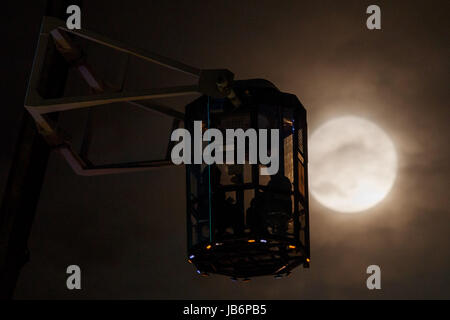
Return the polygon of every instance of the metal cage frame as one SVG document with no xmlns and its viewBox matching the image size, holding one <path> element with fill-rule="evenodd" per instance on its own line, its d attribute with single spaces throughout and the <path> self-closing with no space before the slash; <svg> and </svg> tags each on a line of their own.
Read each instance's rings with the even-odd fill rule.
<svg viewBox="0 0 450 320">
<path fill-rule="evenodd" d="M 265 98 L 272 100 L 279 115 L 285 109 L 292 109 L 294 120 L 291 126 L 295 129 L 292 133 L 293 189 L 290 194 L 294 199 L 293 212 L 293 232 L 294 238 L 264 235 L 263 237 L 252 234 L 244 234 L 219 238 L 216 236 L 215 213 L 209 215 L 209 240 L 204 240 L 193 241 L 194 234 L 200 232 L 198 214 L 194 203 L 198 200 L 193 198 L 192 183 L 192 174 L 195 167 L 201 165 L 187 164 L 186 169 L 187 229 L 188 260 L 195 265 L 199 274 L 204 275 L 211 273 L 223 274 L 234 278 L 248 278 L 256 276 L 273 275 L 277 277 L 290 274 L 291 270 L 300 265 L 308 269 L 310 260 L 309 219 L 308 177 L 307 134 L 306 111 L 295 95 L 280 92 L 274 87 L 269 86 L 264 80 L 246 80 L 235 82 L 235 90 L 238 97 L 245 104 L 251 104 L 254 108 L 250 110 L 251 128 L 258 128 L 258 102 L 251 101 L 252 91 L 264 92 Z M 267 189 L 266 185 L 261 185 L 259 179 L 259 165 L 251 164 L 251 182 L 221 186 L 221 191 L 230 191 L 243 192 L 249 190 L 259 191 Z M 194 120 L 204 120 L 198 110 L 210 103 L 210 97 L 202 96 L 186 107 L 185 127 L 192 132 L 193 128 L 192 124 Z M 280 133 L 280 154 L 283 154 L 280 164 L 284 162 L 283 140 L 285 136 Z M 272 258 L 272 261 L 262 259 L 269 254 Z M 300 190 L 300 178 L 304 179 L 301 183 L 304 190 Z M 303 174 L 299 174 L 301 164 L 303 168 Z M 213 99 L 211 104 L 222 100 Z M 260 83 L 260 88 L 251 88 Z M 209 212 L 213 210 L 209 201 Z M 278 248 L 278 254 L 274 249 Z"/>
</svg>

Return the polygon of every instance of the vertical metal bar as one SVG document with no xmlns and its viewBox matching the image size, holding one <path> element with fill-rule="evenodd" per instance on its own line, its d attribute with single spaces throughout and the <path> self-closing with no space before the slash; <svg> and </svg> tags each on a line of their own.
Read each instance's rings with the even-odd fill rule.
<svg viewBox="0 0 450 320">
<path fill-rule="evenodd" d="M 45 174 L 50 148 L 39 133 L 32 118 L 28 112 L 24 112 L 19 136 L 14 153 L 6 187 L 4 193 L 0 210 L 0 299 L 11 299 L 22 267 L 28 259 L 28 240 Z M 47 69 L 49 73 L 41 78 L 45 80 L 39 88 L 40 94 L 47 98 L 55 98 L 63 95 L 68 69 L 68 65 L 52 45 L 48 47 L 52 50 L 48 54 L 53 56 Z M 65 19 L 67 6 L 74 4 L 81 6 L 81 1 L 74 0 L 66 1 L 50 1 L 46 2 L 45 15 Z M 53 120 L 57 120 L 55 115 Z"/>
<path fill-rule="evenodd" d="M 28 240 L 45 174 L 48 159 L 50 151 L 49 147 L 37 130 L 33 119 L 28 113 L 24 113 L 19 136 L 8 177 L 7 184 L 4 192 L 0 214 L 0 233 L 1 237 L 0 244 L 1 257 L 0 264 L 0 299 L 11 299 L 22 267 L 28 260 Z"/>
<path fill-rule="evenodd" d="M 306 249 L 307 257 L 310 258 L 310 231 L 309 210 L 309 193 L 308 180 L 309 182 L 308 173 L 308 148 L 307 135 L 308 137 L 307 130 L 307 126 L 306 109 L 305 111 L 305 122 L 303 134 L 304 157 L 305 179 L 305 223 L 306 227 L 305 232 L 305 237 Z"/>
<path fill-rule="evenodd" d="M 298 134 L 299 130 L 303 130 L 299 126 L 301 122 L 298 118 L 298 112 L 295 110 L 293 120 L 294 118 L 293 125 L 294 129 L 293 136 L 292 151 L 293 163 L 293 171 L 294 193 L 294 212 L 293 216 L 294 222 L 294 234 L 296 242 L 300 242 L 300 232 L 299 211 L 299 191 L 300 193 L 299 186 L 299 160 L 298 153 L 299 155 L 298 146 Z M 305 246 L 305 242 L 300 245 Z"/>
<path fill-rule="evenodd" d="M 186 218 L 187 240 L 187 256 L 189 253 L 189 251 L 192 246 L 192 221 L 191 216 L 192 212 L 191 187 L 191 167 L 188 165 L 185 166 L 186 180 Z"/>
<path fill-rule="evenodd" d="M 210 242 L 212 242 L 214 238 L 215 233 L 213 229 L 212 208 L 212 197 L 211 176 L 211 165 L 208 165 L 208 197 L 209 205 L 208 203 L 209 213 L 209 234 Z M 210 98 L 208 95 L 207 100 L 207 127 L 209 130 L 210 126 Z"/>
</svg>

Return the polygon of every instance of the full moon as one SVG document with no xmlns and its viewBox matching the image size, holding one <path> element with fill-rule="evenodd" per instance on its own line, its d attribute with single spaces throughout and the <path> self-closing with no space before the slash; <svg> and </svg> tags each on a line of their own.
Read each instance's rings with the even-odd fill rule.
<svg viewBox="0 0 450 320">
<path fill-rule="evenodd" d="M 316 130 L 309 139 L 309 161 L 310 187 L 312 195 L 324 206 L 339 212 L 359 212 L 371 208 L 384 199 L 391 189 L 396 178 L 397 166 L 397 154 L 393 143 L 387 134 L 375 124 L 362 118 L 351 116 L 347 116 L 328 121 Z"/>
</svg>

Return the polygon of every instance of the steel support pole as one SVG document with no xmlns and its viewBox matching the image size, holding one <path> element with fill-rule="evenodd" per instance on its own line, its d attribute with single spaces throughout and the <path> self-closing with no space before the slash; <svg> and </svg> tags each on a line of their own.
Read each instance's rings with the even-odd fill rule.
<svg viewBox="0 0 450 320">
<path fill-rule="evenodd" d="M 32 227 L 49 157 L 50 149 L 43 137 L 38 133 L 34 120 L 28 112 L 24 110 L 20 131 L 13 156 L 12 162 L 0 209 L 0 299 L 12 299 L 22 266 L 28 261 L 28 240 Z M 40 93 L 47 98 L 56 98 L 62 96 L 66 81 L 69 65 L 53 46 L 48 53 L 51 59 L 49 59 L 48 71 L 40 88 Z M 81 1 L 75 0 L 48 0 L 43 15 L 66 20 L 66 10 L 69 5 L 75 4 L 81 6 Z M 23 104 L 19 103 L 16 107 L 23 108 Z M 56 120 L 56 114 L 52 120 Z"/>
</svg>

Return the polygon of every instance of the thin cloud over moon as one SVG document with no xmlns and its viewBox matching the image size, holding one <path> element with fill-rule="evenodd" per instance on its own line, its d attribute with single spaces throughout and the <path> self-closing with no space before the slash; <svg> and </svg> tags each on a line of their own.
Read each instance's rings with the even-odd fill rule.
<svg viewBox="0 0 450 320">
<path fill-rule="evenodd" d="M 388 193 L 393 186 L 397 170 L 397 155 L 393 143 L 383 130 L 371 122 L 361 118 L 349 116 L 334 119 L 319 127 L 312 135 L 310 141 L 310 161 L 311 191 L 314 197 L 323 205 L 333 210 L 341 212 L 359 212 L 369 209 L 381 201 Z"/>
</svg>

